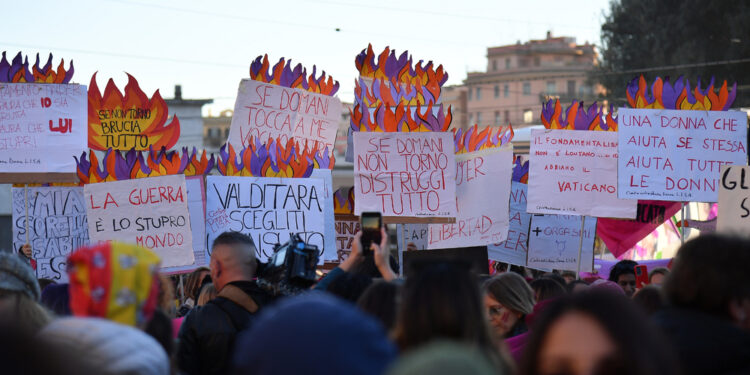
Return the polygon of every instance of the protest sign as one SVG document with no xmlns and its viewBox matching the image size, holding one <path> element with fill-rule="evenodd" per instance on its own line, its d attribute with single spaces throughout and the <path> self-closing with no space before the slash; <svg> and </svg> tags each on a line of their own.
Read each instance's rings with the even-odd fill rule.
<svg viewBox="0 0 750 375">
<path fill-rule="evenodd" d="M 725 233 L 733 233 L 750 234 L 750 167 L 745 165 L 741 166 L 730 166 L 724 165 L 721 169 L 719 190 L 718 195 L 718 214 L 717 231 Z"/>
<path fill-rule="evenodd" d="M 428 246 L 429 233 L 428 224 L 399 224 L 397 227 L 397 238 L 400 251 L 405 251 L 409 244 L 413 244 L 416 250 L 426 250 Z"/>
<path fill-rule="evenodd" d="M 194 259 L 193 264 L 185 266 L 162 268 L 162 272 L 171 274 L 191 272 L 199 267 L 208 267 L 210 259 L 208 249 L 209 244 L 206 243 L 205 226 L 205 205 L 206 201 L 205 188 L 205 184 L 203 176 L 186 176 L 185 179 L 187 195 L 187 201 L 190 218 L 190 226 L 192 234 L 192 239 Z"/>
<path fill-rule="evenodd" d="M 0 83 L 0 182 L 70 182 L 77 181 L 75 156 L 79 155 L 87 148 L 86 103 L 86 86 L 66 84 L 6 83 Z"/>
<path fill-rule="evenodd" d="M 317 145 L 317 150 L 327 149 L 332 152 L 341 115 L 342 107 L 338 98 L 322 94 L 315 93 L 300 89 L 291 88 L 244 78 L 240 83 L 231 124 L 228 142 L 238 149 L 248 147 L 251 137 L 264 143 L 271 139 L 279 139 L 282 144 L 286 144 L 291 137 L 310 148 Z"/>
<path fill-rule="evenodd" d="M 322 180 L 324 189 L 321 195 L 323 200 L 323 210 L 325 226 L 324 239 L 324 246 L 322 258 L 325 261 L 335 261 L 339 259 L 336 242 L 336 229 L 330 224 L 335 222 L 334 213 L 334 205 L 332 175 L 330 169 L 314 169 L 309 177 Z"/>
<path fill-rule="evenodd" d="M 274 252 L 274 245 L 287 243 L 291 234 L 299 234 L 302 241 L 308 244 L 317 246 L 321 252 L 320 265 L 324 261 L 322 254 L 324 249 L 325 217 L 323 192 L 325 188 L 323 180 L 316 178 L 291 178 L 207 176 L 206 226 L 207 240 L 210 244 L 220 234 L 226 231 L 242 232 L 250 236 L 254 241 L 257 251 L 257 256 L 260 261 L 266 261 Z"/>
<path fill-rule="evenodd" d="M 141 89 L 136 79 L 127 73 L 128 81 L 123 94 L 117 87 L 112 79 L 109 80 L 103 93 L 99 90 L 96 80 L 96 74 L 92 75 L 88 96 L 89 112 L 88 110 L 89 147 L 96 150 L 106 150 L 110 149 L 121 150 L 158 150 L 162 148 L 169 149 L 173 147 L 180 138 L 180 122 L 176 115 L 169 117 L 168 107 L 158 90 L 149 98 Z"/>
<path fill-rule="evenodd" d="M 555 269 L 576 271 L 578 266 L 579 245 L 581 249 L 580 256 L 580 271 L 591 272 L 593 265 L 593 250 L 597 219 L 592 217 L 586 217 L 567 215 L 533 215 L 531 219 L 531 226 L 528 251 L 527 267 L 542 269 Z M 583 240 L 581 245 L 581 230 L 583 217 L 585 221 L 583 227 Z"/>
<path fill-rule="evenodd" d="M 66 270 L 67 256 L 79 247 L 89 243 L 87 220 L 82 187 L 29 187 L 27 193 L 21 188 L 13 187 L 12 194 L 13 247 L 17 252 L 27 241 L 26 231 L 28 227 L 28 241 L 32 248 L 32 259 L 36 261 L 36 278 L 45 278 L 55 280 L 59 282 L 67 282 L 68 278 Z M 26 222 L 26 196 L 28 196 L 28 226 Z"/>
<path fill-rule="evenodd" d="M 599 217 L 635 218 L 636 200 L 618 199 L 617 188 L 617 134 L 613 132 L 560 130 L 531 130 L 530 165 L 527 209 L 529 213 L 583 215 Z"/>
<path fill-rule="evenodd" d="M 456 215 L 455 173 L 456 169 L 453 149 L 454 143 L 452 134 L 441 132 L 390 133 L 373 132 L 355 132 L 354 137 L 355 160 L 354 164 L 355 210 L 356 215 L 369 211 L 381 212 L 384 217 L 395 217 L 402 222 L 413 220 L 424 222 L 452 222 Z"/>
<path fill-rule="evenodd" d="M 664 201 L 643 200 L 639 200 L 637 206 L 636 215 L 635 219 L 616 219 L 600 218 L 597 222 L 597 234 L 606 245 L 608 250 L 616 257 L 618 257 L 634 247 L 640 241 L 662 224 L 676 214 L 680 209 L 680 203 Z"/>
<path fill-rule="evenodd" d="M 720 168 L 724 165 L 747 165 L 747 115 L 742 111 L 706 111 L 639 109 L 621 108 L 618 113 L 619 133 L 618 193 L 620 198 L 635 199 L 656 199 L 666 201 L 714 202 L 718 201 Z"/>
<path fill-rule="evenodd" d="M 84 185 L 84 193 L 90 238 L 92 242 L 107 241 L 113 240 L 140 245 L 153 250 L 161 259 L 161 267 L 187 266 L 193 264 L 194 260 L 190 216 L 188 210 L 185 175 L 170 175 L 166 176 L 136 179 L 90 184 Z"/>
<path fill-rule="evenodd" d="M 335 235 L 337 251 L 337 260 L 341 262 L 346 259 L 351 251 L 353 240 L 355 235 L 360 229 L 360 222 L 355 217 L 348 215 L 337 215 L 335 221 Z"/>
<path fill-rule="evenodd" d="M 511 184 L 509 222 L 509 227 L 506 241 L 488 245 L 488 251 L 489 259 L 521 266 L 526 266 L 528 236 L 531 217 L 526 211 L 527 197 L 527 185 L 515 180 Z"/>
<path fill-rule="evenodd" d="M 511 180 L 513 154 L 512 147 L 497 148 L 456 155 L 456 179 L 457 213 L 455 224 L 429 224 L 428 249 L 478 246 L 501 242 L 507 238 L 509 222 L 509 199 Z"/>
</svg>

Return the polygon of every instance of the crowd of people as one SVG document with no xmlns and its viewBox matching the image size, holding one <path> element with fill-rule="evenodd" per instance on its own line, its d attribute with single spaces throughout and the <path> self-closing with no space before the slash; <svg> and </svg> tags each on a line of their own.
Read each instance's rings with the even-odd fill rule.
<svg viewBox="0 0 750 375">
<path fill-rule="evenodd" d="M 257 282 L 261 268 L 252 239 L 242 234 L 228 231 L 213 242 L 209 267 L 196 269 L 178 286 L 172 278 L 158 274 L 158 258 L 148 250 L 131 245 L 104 244 L 78 249 L 68 259 L 69 284 L 57 284 L 37 279 L 23 256 L 0 252 L 0 356 L 4 374 L 389 374 L 543 374 L 547 375 L 660 374 L 750 374 L 750 274 L 745 266 L 750 263 L 750 240 L 713 234 L 703 235 L 683 244 L 670 268 L 651 269 L 647 287 L 636 284 L 636 261 L 622 260 L 606 275 L 584 279 L 571 272 L 543 272 L 512 266 L 492 276 L 474 274 L 468 265 L 457 262 L 425 262 L 413 265 L 406 278 L 400 278 L 384 232 L 382 242 L 362 250 L 356 235 L 351 255 L 314 285 L 291 293 L 275 293 Z"/>
</svg>

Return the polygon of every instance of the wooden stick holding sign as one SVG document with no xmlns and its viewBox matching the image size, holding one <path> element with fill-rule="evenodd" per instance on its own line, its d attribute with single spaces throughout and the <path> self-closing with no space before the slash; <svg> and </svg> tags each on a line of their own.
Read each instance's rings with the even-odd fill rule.
<svg viewBox="0 0 750 375">
<path fill-rule="evenodd" d="M 684 245 L 685 239 L 685 227 L 680 227 L 680 233 L 681 245 Z M 681 217 L 681 221 L 685 221 L 685 203 L 681 201 L 681 209 L 680 213 Z"/>
<path fill-rule="evenodd" d="M 25 215 L 25 244 L 29 246 L 29 216 L 28 209 L 29 205 L 28 196 L 28 184 L 24 184 L 24 193 Z"/>
<path fill-rule="evenodd" d="M 578 252 L 577 261 L 576 278 L 580 280 L 580 270 L 583 241 L 584 234 L 585 220 L 585 216 L 581 216 L 581 226 Z"/>
</svg>

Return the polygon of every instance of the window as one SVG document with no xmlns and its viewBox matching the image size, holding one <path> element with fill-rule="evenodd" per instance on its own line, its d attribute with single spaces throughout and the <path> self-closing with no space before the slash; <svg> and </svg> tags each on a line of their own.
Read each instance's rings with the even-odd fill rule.
<svg viewBox="0 0 750 375">
<path fill-rule="evenodd" d="M 476 123 L 481 125 L 482 120 L 481 119 L 481 112 L 477 112 L 476 117 Z"/>
<path fill-rule="evenodd" d="M 554 81 L 547 81 L 546 84 L 546 93 L 548 94 L 552 94 L 556 93 L 556 82 Z"/>
<path fill-rule="evenodd" d="M 523 112 L 523 122 L 526 123 L 531 123 L 533 120 L 533 113 L 531 109 L 525 109 Z"/>
<path fill-rule="evenodd" d="M 472 100 L 472 90 L 470 89 L 469 88 L 468 93 L 467 100 L 470 101 Z"/>
<path fill-rule="evenodd" d="M 510 58 L 506 58 L 505 61 L 505 67 L 506 69 L 510 69 L 511 65 L 511 61 Z"/>
<path fill-rule="evenodd" d="M 482 88 L 478 87 L 476 89 L 476 100 L 481 100 L 481 89 Z"/>
<path fill-rule="evenodd" d="M 229 137 L 230 129 L 228 126 L 225 130 L 224 134 L 225 132 L 225 135 L 224 136 L 228 138 Z"/>
<path fill-rule="evenodd" d="M 504 117 L 505 121 L 503 121 L 507 124 L 511 123 L 510 122 L 510 112 L 509 110 L 505 110 L 504 113 Z"/>
<path fill-rule="evenodd" d="M 508 97 L 509 95 L 509 85 L 507 84 L 505 84 L 503 89 L 504 95 L 504 97 Z"/>
<path fill-rule="evenodd" d="M 473 114 L 469 114 L 469 124 L 473 124 Z"/>
<path fill-rule="evenodd" d="M 571 96 L 575 95 L 576 87 L 576 82 L 573 80 L 568 80 L 567 83 L 567 94 Z"/>
<path fill-rule="evenodd" d="M 500 117 L 500 113 L 499 111 L 495 111 L 494 116 L 494 123 L 495 125 L 499 125 L 501 124 Z"/>
<path fill-rule="evenodd" d="M 534 57 L 534 66 L 540 66 L 540 57 Z"/>
<path fill-rule="evenodd" d="M 531 87 L 530 82 L 524 82 L 523 85 L 523 95 L 531 95 Z"/>
<path fill-rule="evenodd" d="M 494 96 L 495 98 L 499 98 L 500 94 L 500 92 L 499 85 L 495 85 L 494 88 Z"/>
<path fill-rule="evenodd" d="M 497 60 L 492 60 L 492 69 L 493 71 L 497 71 Z"/>
</svg>

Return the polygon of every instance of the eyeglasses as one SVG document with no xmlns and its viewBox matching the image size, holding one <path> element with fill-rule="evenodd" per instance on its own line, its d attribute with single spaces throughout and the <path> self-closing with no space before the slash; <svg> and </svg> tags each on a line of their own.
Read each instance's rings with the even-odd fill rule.
<svg viewBox="0 0 750 375">
<path fill-rule="evenodd" d="M 488 310 L 490 317 L 496 317 L 502 315 L 502 314 L 505 310 L 505 308 L 501 306 L 500 307 L 492 306 L 494 307 L 490 307 Z"/>
</svg>

